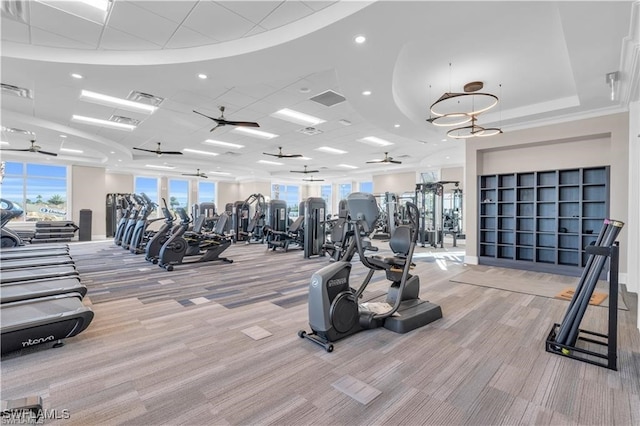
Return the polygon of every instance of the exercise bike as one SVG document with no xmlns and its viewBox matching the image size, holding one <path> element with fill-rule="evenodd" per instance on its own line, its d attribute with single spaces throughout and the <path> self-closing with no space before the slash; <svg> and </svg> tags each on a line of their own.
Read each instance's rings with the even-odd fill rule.
<svg viewBox="0 0 640 426">
<path fill-rule="evenodd" d="M 348 196 L 347 200 L 350 217 L 349 222 L 354 230 L 348 251 L 354 250 L 354 243 L 361 262 L 370 270 L 357 291 L 349 286 L 349 281 L 352 264 L 346 260 L 338 261 L 324 267 L 312 275 L 309 287 L 308 316 L 311 333 L 300 329 L 298 336 L 309 340 L 321 346 L 328 352 L 332 352 L 334 348 L 332 343 L 363 330 L 383 327 L 398 333 L 406 333 L 442 318 L 442 310 L 438 305 L 419 299 L 419 276 L 411 276 L 412 259 L 417 240 L 419 225 L 419 212 L 416 205 L 408 202 L 410 225 L 399 225 L 388 241 L 394 256 L 366 255 L 363 235 L 367 235 L 373 230 L 378 218 L 379 210 L 373 194 L 353 193 Z M 375 271 L 384 271 L 391 284 L 385 303 L 358 303 Z"/>
</svg>

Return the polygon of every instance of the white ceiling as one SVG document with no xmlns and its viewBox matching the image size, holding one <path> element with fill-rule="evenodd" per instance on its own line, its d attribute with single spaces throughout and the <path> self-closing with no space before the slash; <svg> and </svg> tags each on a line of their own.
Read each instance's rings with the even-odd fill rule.
<svg viewBox="0 0 640 426">
<path fill-rule="evenodd" d="M 479 116 L 479 125 L 503 128 L 505 138 L 511 130 L 559 121 L 626 110 L 629 101 L 638 98 L 638 1 L 541 2 L 257 1 L 114 1 L 102 25 L 38 2 L 3 2 L 2 29 L 2 83 L 31 89 L 33 100 L 2 94 L 2 126 L 35 131 L 37 142 L 45 151 L 59 152 L 61 147 L 83 150 L 82 154 L 61 153 L 56 159 L 33 153 L 2 152 L 2 159 L 103 166 L 111 170 L 147 175 L 220 171 L 232 173 L 220 179 L 271 179 L 300 181 L 302 175 L 289 173 L 306 165 L 322 171 L 314 177 L 332 181 L 369 179 L 373 174 L 403 171 L 423 171 L 464 164 L 464 140 L 445 140 L 446 130 L 427 123 L 429 106 L 445 91 L 461 91 L 465 83 L 479 80 L 501 100 L 496 109 Z M 93 104 L 78 99 L 82 89 L 124 98 L 134 89 L 166 99 L 151 116 Z M 261 129 L 280 136 L 269 141 L 237 134 L 228 126 L 209 132 L 215 123 L 191 111 L 195 110 L 217 117 L 220 104 L 226 107 L 226 119 L 259 122 Z M 106 129 L 70 121 L 74 114 L 106 119 L 115 114 L 142 120 L 133 132 Z M 269 116 L 283 107 L 297 110 L 327 120 L 315 127 L 323 132 L 312 136 L 298 133 L 303 126 Z M 155 148 L 158 141 L 165 150 L 197 149 L 220 153 L 215 157 L 186 153 L 181 156 L 142 155 L 132 147 Z M 346 96 L 346 102 L 327 107 L 308 99 L 329 89 Z M 4 148 L 27 148 L 29 136 L 3 131 Z M 276 152 L 281 145 L 285 153 L 300 153 L 311 159 L 276 159 L 262 154 Z M 385 149 L 356 141 L 368 136 L 376 136 L 394 143 Z M 402 165 L 371 165 L 365 161 L 383 157 L 385 150 Z M 242 149 L 220 148 L 203 142 L 209 138 L 245 145 Z M 604 75 L 620 71 L 613 102 Z M 348 150 L 346 155 L 327 154 L 314 150 L 321 145 Z M 167 163 L 176 169 L 159 172 L 145 166 Z M 19 17 L 5 13 L 10 4 L 24 7 Z M 282 166 L 259 164 L 257 160 L 280 160 Z M 352 40 L 361 33 L 368 40 L 359 46 Z M 356 165 L 358 169 L 341 168 L 339 164 Z M 199 72 L 209 75 L 205 81 L 196 77 Z M 85 76 L 80 80 L 70 77 L 73 72 Z"/>
</svg>

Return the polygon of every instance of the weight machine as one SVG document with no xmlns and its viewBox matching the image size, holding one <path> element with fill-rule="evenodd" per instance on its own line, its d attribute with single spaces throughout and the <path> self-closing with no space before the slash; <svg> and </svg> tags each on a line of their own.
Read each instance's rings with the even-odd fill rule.
<svg viewBox="0 0 640 426">
<path fill-rule="evenodd" d="M 429 246 L 443 248 L 444 235 L 449 234 L 453 235 L 453 247 L 457 246 L 457 238 L 461 236 L 462 224 L 462 190 L 458 188 L 460 181 L 437 181 L 439 182 L 420 183 L 416 184 L 415 195 L 416 203 L 420 211 L 420 224 L 418 240 L 422 247 Z M 448 184 L 455 184 L 455 188 L 452 194 L 452 204 L 451 209 L 444 210 L 444 187 Z"/>
</svg>

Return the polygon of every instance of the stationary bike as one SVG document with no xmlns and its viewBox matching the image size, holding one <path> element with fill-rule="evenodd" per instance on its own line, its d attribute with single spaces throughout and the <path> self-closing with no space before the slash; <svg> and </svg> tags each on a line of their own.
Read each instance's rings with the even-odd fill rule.
<svg viewBox="0 0 640 426">
<path fill-rule="evenodd" d="M 334 348 L 332 343 L 363 330 L 384 327 L 398 333 L 405 333 L 428 324 L 442 317 L 442 310 L 438 305 L 419 299 L 419 276 L 411 276 L 412 259 L 419 228 L 419 212 L 416 205 L 408 202 L 410 225 L 399 225 L 390 238 L 389 245 L 395 255 L 386 257 L 380 255 L 366 256 L 363 235 L 369 234 L 375 225 L 378 218 L 379 212 L 375 198 L 372 194 L 360 193 L 351 193 L 347 199 L 350 221 L 353 228 L 353 238 L 349 251 L 356 247 L 361 261 L 370 271 L 357 291 L 349 286 L 349 282 L 352 263 L 347 260 L 338 261 L 322 268 L 313 275 L 310 282 L 308 308 L 310 333 L 300 329 L 298 336 L 309 340 L 321 346 L 328 352 L 332 352 Z M 391 283 L 385 303 L 360 304 L 359 300 L 376 271 L 385 271 L 386 277 Z"/>
</svg>

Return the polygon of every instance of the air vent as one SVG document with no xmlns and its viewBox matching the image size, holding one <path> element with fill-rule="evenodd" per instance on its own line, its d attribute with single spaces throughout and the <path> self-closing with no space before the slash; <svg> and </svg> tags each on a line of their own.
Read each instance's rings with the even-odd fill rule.
<svg viewBox="0 0 640 426">
<path fill-rule="evenodd" d="M 403 154 L 405 155 L 400 155 L 394 158 L 411 158 L 411 156 L 407 154 Z"/>
<path fill-rule="evenodd" d="M 25 130 L 16 128 L 9 128 L 2 126 L 1 130 L 4 132 L 13 133 L 17 133 L 26 135 L 31 136 L 35 135 L 35 133 L 30 131 Z"/>
<path fill-rule="evenodd" d="M 242 155 L 240 153 L 231 151 L 226 151 L 228 152 L 224 152 L 222 155 L 232 156 L 236 157 L 234 156 L 238 156 Z"/>
<path fill-rule="evenodd" d="M 346 99 L 345 97 L 331 90 L 326 91 L 321 93 L 309 99 L 310 100 L 321 104 L 325 106 L 330 107 L 345 101 Z"/>
<path fill-rule="evenodd" d="M 339 119 L 339 123 L 342 125 L 347 126 L 349 126 L 353 123 L 350 121 L 345 119 L 341 119 L 340 121 Z"/>
<path fill-rule="evenodd" d="M 112 115 L 109 119 L 109 121 L 136 126 L 138 126 L 139 125 L 141 121 L 136 119 L 131 118 L 122 116 Z"/>
<path fill-rule="evenodd" d="M 1 3 L 1 7 L 2 17 L 5 17 L 25 23 L 27 23 L 26 16 L 26 9 L 24 0 L 3 0 Z"/>
<path fill-rule="evenodd" d="M 146 93 L 137 91 L 131 91 L 127 97 L 127 99 L 132 101 L 137 102 L 144 104 L 158 107 L 165 100 L 163 98 Z"/>
<path fill-rule="evenodd" d="M 313 127 L 304 127 L 304 128 L 297 130 L 297 132 L 302 133 L 308 135 L 317 135 L 323 133 L 323 131 Z"/>
<path fill-rule="evenodd" d="M 2 95 L 11 95 L 23 98 L 33 99 L 33 94 L 31 90 L 12 85 L 1 83 Z"/>
</svg>

